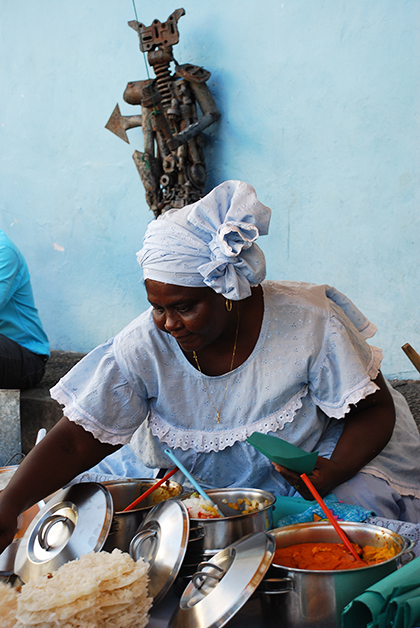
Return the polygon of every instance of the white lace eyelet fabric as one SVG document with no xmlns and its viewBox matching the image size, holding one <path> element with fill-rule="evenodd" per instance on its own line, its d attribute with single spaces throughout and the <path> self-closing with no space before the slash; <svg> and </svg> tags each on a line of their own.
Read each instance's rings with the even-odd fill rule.
<svg viewBox="0 0 420 628">
<path fill-rule="evenodd" d="M 155 327 L 150 309 L 129 324 L 121 333 L 89 354 L 51 390 L 51 396 L 64 406 L 64 414 L 104 442 L 130 444 L 146 467 L 169 467 L 171 463 L 163 452 L 166 447 L 173 449 L 190 472 L 206 486 L 256 486 L 280 494 L 288 494 L 290 488 L 273 469 L 273 465 L 245 441 L 255 431 L 276 435 L 308 451 L 319 451 L 320 455 L 330 456 L 342 431 L 342 421 L 351 406 L 377 390 L 372 381 L 378 374 L 382 357 L 381 351 L 365 342 L 377 330 L 347 297 L 330 287 L 303 283 L 263 282 L 264 314 L 260 335 L 252 353 L 244 363 L 232 372 L 219 423 L 204 387 L 201 375 L 186 359 L 175 340 Z M 420 437 L 408 408 L 397 402 L 397 424 L 392 438 L 385 450 L 364 470 L 395 484 L 404 495 L 418 495 Z M 203 376 L 212 400 L 222 400 L 229 374 L 216 377 Z"/>
<path fill-rule="evenodd" d="M 229 430 L 182 430 L 175 428 L 152 411 L 149 420 L 149 426 L 152 434 L 172 448 L 179 448 L 185 451 L 192 449 L 200 453 L 217 452 L 233 446 L 236 442 L 244 442 L 255 431 L 266 434 L 274 432 L 284 428 L 286 424 L 292 422 L 298 409 L 302 407 L 302 399 L 307 393 L 307 386 L 305 389 L 297 393 L 293 399 L 288 402 L 284 408 L 252 424 Z"/>
</svg>

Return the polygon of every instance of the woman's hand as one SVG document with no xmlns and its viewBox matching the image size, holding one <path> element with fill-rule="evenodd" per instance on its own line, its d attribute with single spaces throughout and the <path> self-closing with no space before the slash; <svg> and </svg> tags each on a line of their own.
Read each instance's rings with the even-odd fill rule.
<svg viewBox="0 0 420 628">
<path fill-rule="evenodd" d="M 343 431 L 329 460 L 322 457 L 318 457 L 314 470 L 308 477 L 322 497 L 332 491 L 335 487 L 352 478 L 367 464 L 381 452 L 391 438 L 395 423 L 395 410 L 391 394 L 380 372 L 375 382 L 379 389 L 352 407 L 344 419 L 345 423 Z M 277 471 L 306 499 L 313 499 L 300 477 L 297 473 L 278 465 L 274 465 Z"/>
<path fill-rule="evenodd" d="M 307 476 L 321 496 L 328 494 L 337 484 L 337 479 L 339 470 L 334 462 L 324 457 L 318 456 L 315 467 L 312 473 Z M 285 467 L 273 463 L 275 468 L 284 478 L 304 499 L 310 500 L 314 499 L 312 495 L 301 478 L 299 474 Z"/>
</svg>

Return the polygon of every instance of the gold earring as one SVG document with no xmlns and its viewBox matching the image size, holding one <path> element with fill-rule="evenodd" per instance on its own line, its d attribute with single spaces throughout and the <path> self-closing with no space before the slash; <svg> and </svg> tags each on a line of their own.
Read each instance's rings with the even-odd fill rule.
<svg viewBox="0 0 420 628">
<path fill-rule="evenodd" d="M 228 299 L 226 299 L 225 302 L 226 309 L 229 313 L 232 309 L 232 305 L 233 307 L 232 301 Z"/>
</svg>

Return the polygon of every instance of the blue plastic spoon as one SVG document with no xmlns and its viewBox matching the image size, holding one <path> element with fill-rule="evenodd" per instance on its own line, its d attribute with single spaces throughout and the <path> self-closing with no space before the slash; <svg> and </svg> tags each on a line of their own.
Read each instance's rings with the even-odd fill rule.
<svg viewBox="0 0 420 628">
<path fill-rule="evenodd" d="M 170 449 L 165 449 L 164 452 L 175 464 L 178 468 L 185 476 L 190 482 L 203 499 L 211 502 L 214 508 L 218 511 L 221 516 L 223 515 L 218 507 L 210 498 L 204 491 L 193 477 L 185 468 L 182 464 L 173 453 Z"/>
</svg>

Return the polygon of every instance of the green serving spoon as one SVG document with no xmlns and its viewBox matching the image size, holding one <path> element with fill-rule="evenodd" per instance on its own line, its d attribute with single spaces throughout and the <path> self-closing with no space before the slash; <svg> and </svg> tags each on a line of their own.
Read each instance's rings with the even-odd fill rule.
<svg viewBox="0 0 420 628">
<path fill-rule="evenodd" d="M 311 474 L 314 468 L 318 456 L 318 452 L 305 452 L 304 450 L 277 437 L 257 432 L 255 432 L 245 440 L 261 453 L 274 462 L 300 474 L 304 473 Z"/>
</svg>

